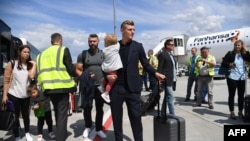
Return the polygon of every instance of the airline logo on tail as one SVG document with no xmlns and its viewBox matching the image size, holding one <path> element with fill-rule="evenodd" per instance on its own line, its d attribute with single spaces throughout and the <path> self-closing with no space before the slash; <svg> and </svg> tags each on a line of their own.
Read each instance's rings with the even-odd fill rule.
<svg viewBox="0 0 250 141">
<path fill-rule="evenodd" d="M 234 43 L 237 39 L 238 41 L 239 34 L 240 36 L 240 31 L 238 30 L 236 30 L 230 33 L 231 37 L 227 38 L 226 41 L 230 40 L 232 40 L 230 41 Z"/>
</svg>

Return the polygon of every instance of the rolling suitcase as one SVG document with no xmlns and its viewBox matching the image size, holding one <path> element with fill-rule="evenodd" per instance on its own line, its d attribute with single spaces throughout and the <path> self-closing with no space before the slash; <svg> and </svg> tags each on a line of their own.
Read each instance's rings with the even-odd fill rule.
<svg viewBox="0 0 250 141">
<path fill-rule="evenodd" d="M 157 114 L 158 115 L 154 116 L 153 126 L 154 134 L 154 141 L 185 141 L 186 139 L 185 132 L 185 119 L 181 117 L 169 114 L 165 114 L 168 116 L 160 116 L 160 110 L 159 101 L 158 99 L 157 110 Z"/>
<path fill-rule="evenodd" d="M 249 122 L 250 122 L 250 95 L 245 95 L 244 100 L 244 119 Z"/>
</svg>

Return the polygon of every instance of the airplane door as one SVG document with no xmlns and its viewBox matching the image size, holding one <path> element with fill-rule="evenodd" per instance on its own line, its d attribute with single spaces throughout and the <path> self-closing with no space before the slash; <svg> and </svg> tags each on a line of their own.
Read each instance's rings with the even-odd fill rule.
<svg viewBox="0 0 250 141">
<path fill-rule="evenodd" d="M 186 51 L 185 42 L 186 41 L 185 37 L 186 39 L 185 35 L 176 35 L 178 36 L 173 36 L 174 44 L 174 51 L 173 52 L 175 56 L 179 56 L 184 55 L 186 54 L 185 49 Z"/>
</svg>

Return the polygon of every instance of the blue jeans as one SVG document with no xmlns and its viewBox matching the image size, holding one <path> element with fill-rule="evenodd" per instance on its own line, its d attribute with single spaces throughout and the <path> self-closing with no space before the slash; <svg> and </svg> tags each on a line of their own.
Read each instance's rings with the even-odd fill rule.
<svg viewBox="0 0 250 141">
<path fill-rule="evenodd" d="M 161 113 L 163 116 L 166 115 L 166 111 L 167 105 L 165 104 L 168 104 L 169 113 L 174 115 L 175 114 L 174 109 L 174 105 L 173 100 L 174 102 L 173 90 L 172 86 L 164 86 L 166 87 L 165 89 L 165 93 L 162 106 L 161 111 Z"/>
<path fill-rule="evenodd" d="M 208 92 L 208 90 L 206 86 L 204 86 L 202 92 L 202 101 L 206 101 L 206 96 Z"/>
</svg>

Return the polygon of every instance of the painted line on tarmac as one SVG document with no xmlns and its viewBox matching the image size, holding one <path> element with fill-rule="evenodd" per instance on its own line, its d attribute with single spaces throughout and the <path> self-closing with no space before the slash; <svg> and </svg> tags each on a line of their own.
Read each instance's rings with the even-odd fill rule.
<svg viewBox="0 0 250 141">
<path fill-rule="evenodd" d="M 106 133 L 110 127 L 112 122 L 112 119 L 110 107 L 106 113 L 105 112 L 103 123 L 104 123 L 103 125 L 103 129 L 104 133 Z M 99 136 L 98 136 L 96 131 L 95 128 L 93 128 L 88 139 L 94 141 L 102 141 L 102 138 Z"/>
</svg>

